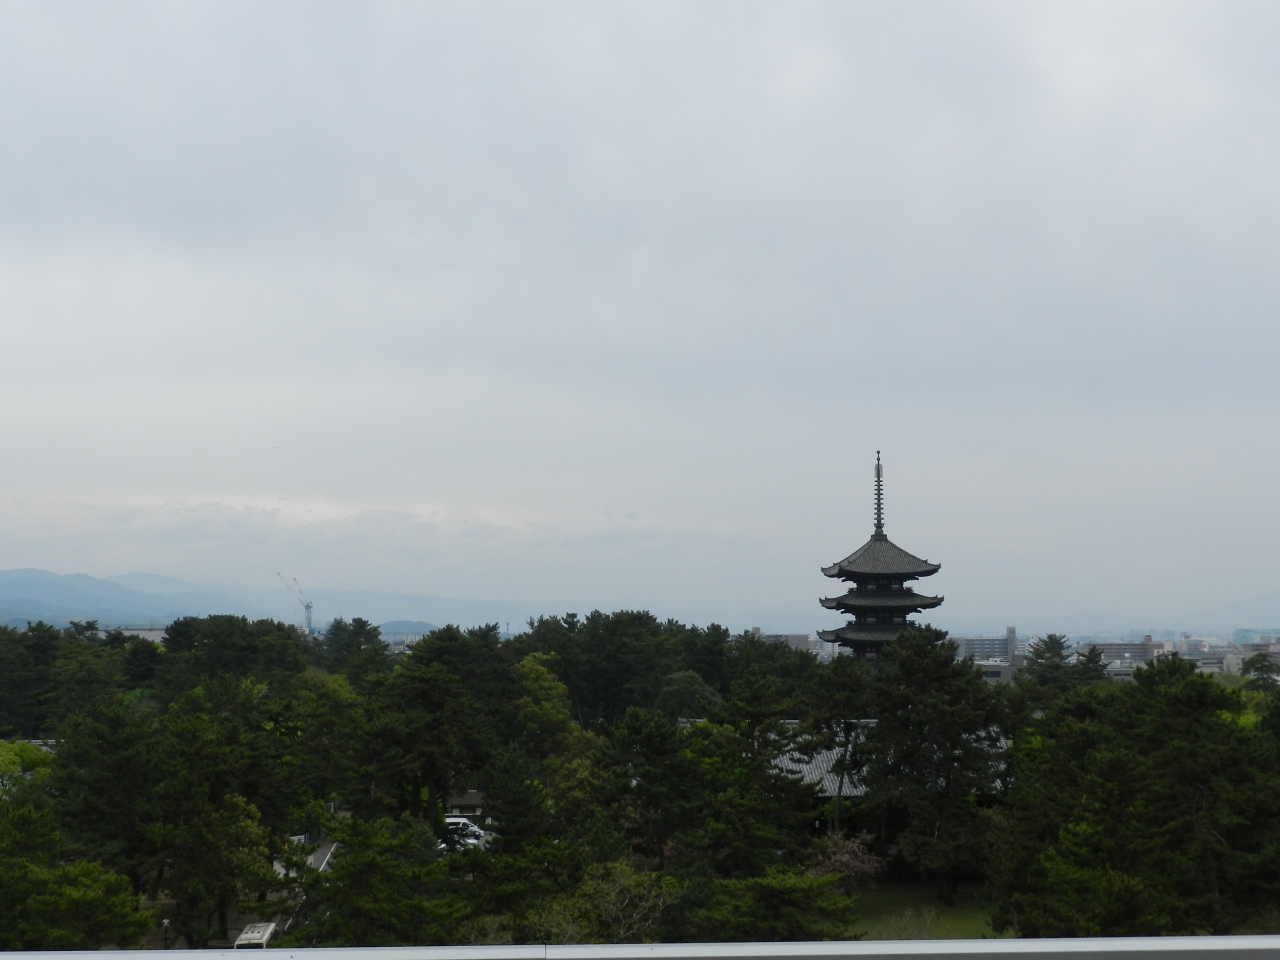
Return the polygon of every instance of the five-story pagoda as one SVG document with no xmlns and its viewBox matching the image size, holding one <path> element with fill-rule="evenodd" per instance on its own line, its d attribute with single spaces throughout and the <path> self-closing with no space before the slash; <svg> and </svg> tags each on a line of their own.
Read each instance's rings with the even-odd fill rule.
<svg viewBox="0 0 1280 960">
<path fill-rule="evenodd" d="M 875 471 L 875 525 L 873 535 L 867 543 L 840 562 L 821 570 L 824 575 L 849 582 L 851 586 L 843 596 L 819 600 L 822 606 L 845 613 L 854 618 L 842 628 L 817 632 L 821 639 L 851 648 L 855 655 L 871 659 L 903 630 L 917 625 L 907 618 L 912 614 L 939 606 L 944 598 L 920 595 L 906 584 L 919 578 L 934 575 L 941 566 L 914 556 L 891 542 L 884 533 L 883 510 L 883 472 L 878 450 Z"/>
</svg>

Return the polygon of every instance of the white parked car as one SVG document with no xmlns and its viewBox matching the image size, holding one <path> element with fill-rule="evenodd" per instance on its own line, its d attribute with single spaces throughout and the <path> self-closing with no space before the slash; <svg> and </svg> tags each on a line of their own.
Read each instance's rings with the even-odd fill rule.
<svg viewBox="0 0 1280 960">
<path fill-rule="evenodd" d="M 490 835 L 466 817 L 456 816 L 448 816 L 444 819 L 450 836 L 441 840 L 439 845 L 443 848 L 447 846 L 458 848 L 478 847 L 483 848 L 487 846 Z"/>
</svg>

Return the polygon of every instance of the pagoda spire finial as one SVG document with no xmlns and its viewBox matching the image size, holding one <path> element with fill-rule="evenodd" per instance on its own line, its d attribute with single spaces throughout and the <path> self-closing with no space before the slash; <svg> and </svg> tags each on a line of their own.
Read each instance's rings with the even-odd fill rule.
<svg viewBox="0 0 1280 960">
<path fill-rule="evenodd" d="M 880 452 L 878 449 L 874 474 L 875 478 L 875 536 L 884 537 L 883 502 L 883 472 L 880 460 Z"/>
</svg>

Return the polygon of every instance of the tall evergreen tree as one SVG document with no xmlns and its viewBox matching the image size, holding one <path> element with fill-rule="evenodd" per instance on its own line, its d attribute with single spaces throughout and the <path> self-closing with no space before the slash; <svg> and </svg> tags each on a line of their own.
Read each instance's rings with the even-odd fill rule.
<svg viewBox="0 0 1280 960">
<path fill-rule="evenodd" d="M 1001 691 L 1008 711 L 1006 725 L 1012 731 L 1024 725 L 1030 718 L 1046 709 L 1071 690 L 1080 686 L 1106 681 L 1106 666 L 1100 648 L 1092 646 L 1082 653 L 1072 652 L 1065 635 L 1050 633 L 1029 645 L 1025 661 L 1010 686 Z"/>
<path fill-rule="evenodd" d="M 139 909 L 139 899 L 125 878 L 90 860 L 72 858 L 50 810 L 37 810 L 33 805 L 0 800 L 0 950 L 97 950 L 107 946 L 131 947 L 137 944 L 151 927 L 154 916 Z"/>
<path fill-rule="evenodd" d="M 26 738 L 49 737 L 52 732 L 49 705 L 54 693 L 53 668 L 61 636 L 57 629 L 38 621 L 22 631 L 0 626 L 0 736 L 18 736 Z"/>
<path fill-rule="evenodd" d="M 1280 791 L 1275 738 L 1250 709 L 1241 694 L 1196 671 L 1195 665 L 1174 656 L 1136 670 L 1134 683 L 1096 684 L 1075 689 L 1018 735 L 1012 754 L 1012 785 L 1006 810 L 997 814 L 992 872 L 997 898 L 996 927 L 1026 936 L 1146 935 L 1224 933 L 1272 899 L 1280 877 L 1274 853 L 1280 845 Z"/>
<path fill-rule="evenodd" d="M 869 689 L 877 723 L 867 732 L 866 803 L 874 809 L 898 814 L 906 823 L 895 840 L 903 856 L 936 881 L 939 898 L 951 906 L 955 891 L 955 869 L 980 862 L 983 854 L 980 808 L 993 801 L 1000 768 L 1000 738 L 996 697 L 970 659 L 956 660 L 957 646 L 944 632 L 926 628 L 903 631 L 876 661 Z"/>
</svg>

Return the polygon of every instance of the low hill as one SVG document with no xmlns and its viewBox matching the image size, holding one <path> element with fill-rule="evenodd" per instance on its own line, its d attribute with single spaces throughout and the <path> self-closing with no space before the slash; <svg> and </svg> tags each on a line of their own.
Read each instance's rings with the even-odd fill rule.
<svg viewBox="0 0 1280 960">
<path fill-rule="evenodd" d="M 191 615 L 234 614 L 260 618 L 269 615 L 251 604 L 187 584 L 164 593 L 143 591 L 115 581 L 78 574 L 61 575 L 38 569 L 0 570 L 0 623 L 23 628 L 28 621 L 42 620 L 57 626 L 64 626 L 70 621 L 97 620 L 103 626 L 162 627 L 178 617 Z"/>
</svg>

